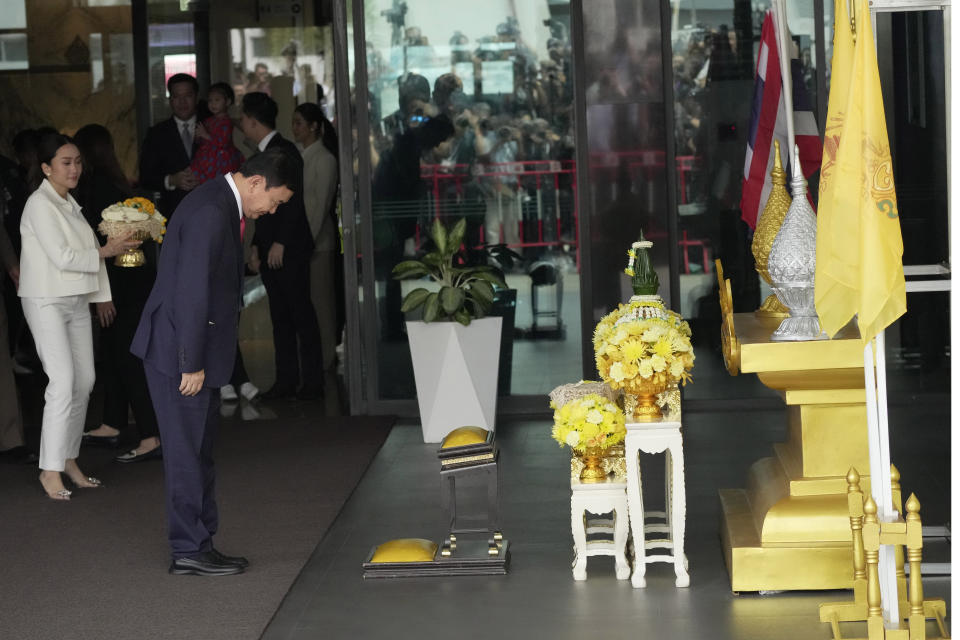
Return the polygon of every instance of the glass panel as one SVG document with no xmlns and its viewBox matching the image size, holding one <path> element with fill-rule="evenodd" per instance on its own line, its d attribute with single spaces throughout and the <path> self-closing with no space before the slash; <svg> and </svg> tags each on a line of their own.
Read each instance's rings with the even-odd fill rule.
<svg viewBox="0 0 960 640">
<path fill-rule="evenodd" d="M 667 233 L 665 156 L 666 140 L 662 79 L 662 50 L 659 3 L 651 0 L 638 3 L 615 0 L 585 2 L 584 21 L 587 121 L 587 142 L 589 150 L 588 182 L 591 219 L 591 275 L 590 288 L 594 323 L 632 295 L 629 279 L 623 272 L 631 242 L 638 238 L 641 230 L 654 245 L 650 255 L 661 282 L 660 293 L 666 304 L 670 304 L 669 250 Z"/>
<path fill-rule="evenodd" d="M 166 82 L 173 74 L 181 72 L 196 76 L 196 65 L 194 33 L 193 24 L 188 13 L 182 13 L 166 6 L 154 4 L 148 5 L 149 27 L 148 35 L 149 45 L 148 54 L 150 69 L 150 89 L 152 122 L 156 123 L 170 117 L 170 110 Z"/>
<path fill-rule="evenodd" d="M 370 0 L 364 3 L 371 130 L 374 254 L 380 347 L 378 384 L 381 399 L 414 398 L 415 392 L 400 302 L 407 291 L 430 283 L 392 280 L 390 273 L 395 263 L 426 248 L 426 233 L 435 217 L 449 224 L 462 217 L 468 220 L 467 248 L 504 242 L 521 256 L 517 264 L 506 267 L 508 290 L 499 293 L 494 312 L 504 317 L 499 394 L 545 394 L 557 384 L 581 378 L 576 192 L 574 186 L 569 3 L 543 0 L 495 3 Z"/>
<path fill-rule="evenodd" d="M 25 29 L 27 25 L 27 19 L 26 4 L 25 0 L 6 0 L 3 7 L 3 11 L 0 11 L 0 29 Z"/>
<path fill-rule="evenodd" d="M 889 34 L 889 42 L 880 41 L 879 46 L 899 53 L 889 58 L 881 58 L 881 77 L 887 120 L 894 165 L 895 181 L 904 249 L 903 265 L 933 265 L 949 262 L 947 147 L 943 12 L 937 11 L 878 14 L 878 38 Z M 918 292 L 907 294 L 907 314 L 886 331 L 890 396 L 910 399 L 921 393 L 943 394 L 928 404 L 949 416 L 950 363 L 949 294 L 945 292 Z M 911 280 L 940 280 L 938 275 L 907 277 Z M 889 18 L 889 28 L 880 28 Z M 892 68 L 884 68 L 886 59 Z"/>
<path fill-rule="evenodd" d="M 26 33 L 9 33 L 5 34 L 0 34 L 0 69 L 8 70 L 19 69 L 27 69 L 29 65 Z"/>
<path fill-rule="evenodd" d="M 132 177 L 136 174 L 136 119 L 134 86 L 131 76 L 114 73 L 105 62 L 116 54 L 113 46 L 116 37 L 131 39 L 131 11 L 129 6 L 79 6 L 86 3 L 52 3 L 45 0 L 12 0 L 0 2 L 0 29 L 28 28 L 30 32 L 8 32 L 0 34 L 0 117 L 5 134 L 0 144 L 0 154 L 13 158 L 17 157 L 10 144 L 14 136 L 21 131 L 48 125 L 71 135 L 84 125 L 94 123 L 106 126 L 112 134 L 117 155 L 125 174 Z"/>
<path fill-rule="evenodd" d="M 756 64 L 767 0 L 747 4 L 737 0 L 719 0 L 708 9 L 698 8 L 693 0 L 672 0 L 672 37 L 675 98 L 674 107 L 677 160 L 680 261 L 679 268 L 680 299 L 675 306 L 692 325 L 697 353 L 694 384 L 686 388 L 686 398 L 748 397 L 775 393 L 760 384 L 754 376 L 730 377 L 724 368 L 718 347 L 720 316 L 713 261 L 720 257 L 726 274 L 732 281 L 735 312 L 754 311 L 770 290 L 756 273 L 751 251 L 752 231 L 741 219 L 740 201 L 744 160 L 747 147 Z M 812 0 L 788 3 L 787 10 L 792 43 L 795 110 L 805 105 L 816 115 L 816 91 L 815 26 Z M 812 178 L 810 189 L 816 194 L 816 177 Z"/>
</svg>

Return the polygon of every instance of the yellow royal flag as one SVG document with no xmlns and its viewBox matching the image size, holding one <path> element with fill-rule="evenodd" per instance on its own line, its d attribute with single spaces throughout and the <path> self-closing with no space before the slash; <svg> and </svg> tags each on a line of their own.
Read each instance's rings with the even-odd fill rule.
<svg viewBox="0 0 960 640">
<path fill-rule="evenodd" d="M 875 46 L 867 0 L 855 0 L 856 35 L 847 93 L 835 161 L 830 168 L 827 189 L 828 202 L 821 201 L 818 211 L 818 242 L 815 291 L 816 309 L 824 330 L 832 337 L 857 314 L 862 341 L 867 342 L 906 311 L 906 296 L 902 260 L 902 242 L 893 177 L 893 169 L 885 121 Z M 833 92 L 843 87 L 831 87 L 830 101 L 841 98 Z"/>
</svg>

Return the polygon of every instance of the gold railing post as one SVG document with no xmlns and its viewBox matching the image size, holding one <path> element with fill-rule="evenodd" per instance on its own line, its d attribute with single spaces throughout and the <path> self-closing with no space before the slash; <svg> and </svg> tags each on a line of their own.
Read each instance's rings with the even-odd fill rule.
<svg viewBox="0 0 960 640">
<path fill-rule="evenodd" d="M 907 582 L 904 567 L 904 551 L 903 547 L 899 545 L 894 546 L 898 602 L 902 604 L 907 601 Z M 892 500 L 893 507 L 901 517 L 904 517 L 902 497 L 902 491 L 900 483 L 901 476 L 899 471 L 895 465 L 891 464 L 891 478 Z M 901 618 L 906 617 L 906 612 L 901 610 L 900 614 Z"/>
<path fill-rule="evenodd" d="M 909 617 L 908 621 L 911 640 L 925 640 L 925 620 L 921 574 L 922 542 L 922 530 L 921 519 L 919 514 L 920 504 L 915 495 L 911 494 L 906 504 L 906 536 L 907 558 L 910 565 L 909 592 Z"/>
<path fill-rule="evenodd" d="M 854 601 L 866 601 L 866 574 L 863 535 L 864 510 L 863 495 L 860 485 L 860 476 L 856 469 L 851 467 L 847 475 L 848 489 L 848 510 L 850 517 L 853 550 L 854 588 Z"/>
<path fill-rule="evenodd" d="M 883 621 L 880 584 L 878 571 L 880 538 L 880 526 L 877 516 L 877 506 L 872 497 L 867 497 L 863 507 L 864 514 L 863 537 L 867 576 L 867 614 L 868 636 L 869 640 L 882 640 L 885 634 Z"/>
</svg>

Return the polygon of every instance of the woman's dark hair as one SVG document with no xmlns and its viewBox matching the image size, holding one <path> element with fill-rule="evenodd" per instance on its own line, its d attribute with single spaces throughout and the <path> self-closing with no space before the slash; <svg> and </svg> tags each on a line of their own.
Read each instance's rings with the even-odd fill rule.
<svg viewBox="0 0 960 640">
<path fill-rule="evenodd" d="M 129 182 L 124 174 L 116 154 L 112 137 L 108 129 L 101 125 L 96 123 L 86 125 L 76 132 L 75 141 L 83 157 L 83 176 L 88 177 L 95 175 L 108 180 L 112 185 L 125 192 L 130 192 Z"/>
<path fill-rule="evenodd" d="M 266 181 L 266 189 L 284 186 L 293 191 L 297 190 L 302 179 L 301 166 L 285 151 L 277 149 L 270 149 L 254 155 L 245 161 L 237 172 L 246 177 L 257 175 L 263 176 Z"/>
<path fill-rule="evenodd" d="M 245 115 L 256 120 L 270 129 L 276 129 L 276 119 L 278 112 L 278 107 L 276 102 L 264 92 L 252 92 L 244 95 L 242 99 L 242 110 Z"/>
<path fill-rule="evenodd" d="M 70 144 L 75 144 L 74 139 L 55 131 L 48 131 L 41 135 L 37 147 L 37 156 L 38 164 L 45 163 L 49 165 L 59 149 L 65 145 Z"/>
<path fill-rule="evenodd" d="M 324 146 L 338 159 L 339 147 L 337 134 L 332 123 L 328 120 L 321 107 L 315 103 L 302 103 L 295 108 L 295 112 L 300 114 L 309 124 L 317 124 L 317 138 L 321 140 Z"/>
<path fill-rule="evenodd" d="M 235 100 L 235 94 L 231 86 L 224 82 L 218 82 L 211 85 L 208 90 L 208 94 L 211 92 L 216 92 L 223 96 L 226 101 L 230 104 L 234 104 Z"/>
</svg>

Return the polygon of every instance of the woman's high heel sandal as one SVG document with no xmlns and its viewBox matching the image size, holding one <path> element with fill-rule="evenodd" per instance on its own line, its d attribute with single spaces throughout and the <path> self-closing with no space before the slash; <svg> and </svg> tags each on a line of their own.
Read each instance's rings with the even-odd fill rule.
<svg viewBox="0 0 960 640">
<path fill-rule="evenodd" d="M 56 491 L 48 491 L 43 484 L 42 474 L 40 480 L 42 489 L 49 499 L 60 501 L 69 501 L 71 498 L 72 492 L 64 488 Z"/>
<path fill-rule="evenodd" d="M 82 485 L 77 482 L 71 478 L 71 482 L 79 489 L 92 488 L 101 488 L 103 485 L 102 481 L 97 478 L 89 476 L 87 476 L 84 478 L 89 485 Z"/>
</svg>

